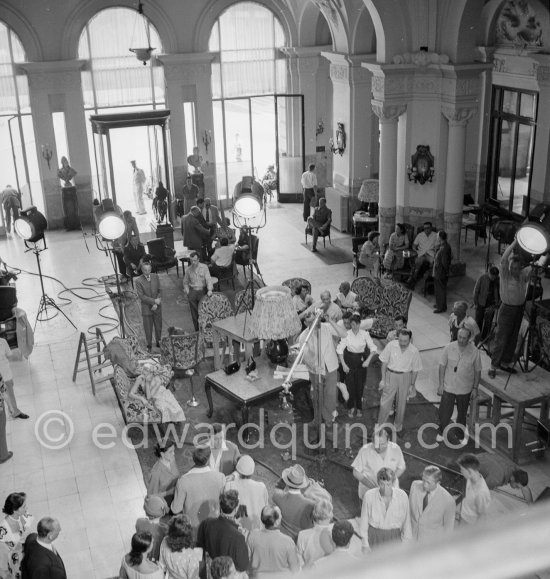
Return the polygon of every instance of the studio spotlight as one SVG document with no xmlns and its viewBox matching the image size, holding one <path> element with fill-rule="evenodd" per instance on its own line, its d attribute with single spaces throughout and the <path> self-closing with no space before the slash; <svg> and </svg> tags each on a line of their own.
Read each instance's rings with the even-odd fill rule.
<svg viewBox="0 0 550 579">
<path fill-rule="evenodd" d="M 44 239 L 44 232 L 47 228 L 47 221 L 44 215 L 38 211 L 34 205 L 29 208 L 21 211 L 19 219 L 15 220 L 14 227 L 16 232 L 25 242 L 34 243 Z"/>
<path fill-rule="evenodd" d="M 234 213 L 240 217 L 246 219 L 252 218 L 258 215 L 262 210 L 264 203 L 264 191 L 262 185 L 251 176 L 245 176 L 235 187 L 234 191 L 233 208 Z"/>
<path fill-rule="evenodd" d="M 534 256 L 538 256 L 548 252 L 550 249 L 550 205 L 543 204 L 539 204 L 532 210 L 524 223 L 517 231 L 516 238 L 519 245 L 526 252 Z"/>
<path fill-rule="evenodd" d="M 118 213 L 116 211 L 111 199 L 104 199 L 101 203 L 101 208 L 102 212 L 98 220 L 98 229 L 101 236 L 106 240 L 113 241 L 119 238 L 124 234 L 126 227 L 123 217 Z"/>
</svg>

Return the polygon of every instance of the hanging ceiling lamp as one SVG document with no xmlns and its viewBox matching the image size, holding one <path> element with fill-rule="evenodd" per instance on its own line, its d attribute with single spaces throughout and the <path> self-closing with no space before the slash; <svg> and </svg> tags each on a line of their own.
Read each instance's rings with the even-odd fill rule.
<svg viewBox="0 0 550 579">
<path fill-rule="evenodd" d="M 145 17 L 143 9 L 143 3 L 140 1 L 138 4 L 136 20 L 134 26 L 134 30 L 132 34 L 132 45 L 136 26 L 139 20 L 141 20 L 143 24 L 145 29 L 145 33 L 147 41 L 147 48 L 130 48 L 129 50 L 135 54 L 136 58 L 140 61 L 145 65 L 151 58 L 152 51 L 156 49 L 151 46 L 149 25 L 147 20 Z"/>
</svg>

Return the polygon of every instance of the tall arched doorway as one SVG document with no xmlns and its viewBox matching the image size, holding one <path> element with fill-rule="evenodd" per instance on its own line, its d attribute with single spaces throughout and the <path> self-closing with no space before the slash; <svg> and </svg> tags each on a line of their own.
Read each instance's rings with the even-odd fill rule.
<svg viewBox="0 0 550 579">
<path fill-rule="evenodd" d="M 266 8 L 253 2 L 240 2 L 227 9 L 216 22 L 209 39 L 209 50 L 219 54 L 212 66 L 212 86 L 218 199 L 227 201 L 232 195 L 234 187 L 245 175 L 253 175 L 261 179 L 269 165 L 275 165 L 278 175 L 278 195 L 280 200 L 292 200 L 300 190 L 299 179 L 304 166 L 303 96 L 287 94 L 288 63 L 279 49 L 286 45 L 282 26 L 273 13 Z"/>
</svg>

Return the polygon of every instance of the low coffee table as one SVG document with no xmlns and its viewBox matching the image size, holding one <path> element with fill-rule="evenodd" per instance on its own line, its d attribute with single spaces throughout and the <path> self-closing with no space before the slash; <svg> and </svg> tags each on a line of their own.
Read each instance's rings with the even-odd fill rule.
<svg viewBox="0 0 550 579">
<path fill-rule="evenodd" d="M 256 362 L 257 366 L 258 379 L 250 382 L 246 377 L 244 364 L 239 371 L 228 376 L 224 370 L 218 370 L 205 376 L 205 391 L 209 407 L 206 417 L 211 418 L 213 412 L 213 406 L 211 388 L 224 397 L 240 405 L 241 409 L 242 424 L 248 423 L 249 415 L 249 407 L 272 397 L 282 391 L 283 379 L 273 379 L 274 368 L 265 358 L 258 358 Z M 292 389 L 308 384 L 308 380 L 298 379 L 292 382 Z"/>
</svg>

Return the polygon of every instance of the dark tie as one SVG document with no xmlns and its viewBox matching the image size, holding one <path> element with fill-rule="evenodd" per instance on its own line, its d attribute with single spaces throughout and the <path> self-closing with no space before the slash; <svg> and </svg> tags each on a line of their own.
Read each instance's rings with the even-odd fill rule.
<svg viewBox="0 0 550 579">
<path fill-rule="evenodd" d="M 149 283 L 150 281 L 150 277 L 146 277 L 146 279 Z"/>
<path fill-rule="evenodd" d="M 208 223 L 209 221 L 210 216 L 209 213 L 209 207 L 207 207 L 206 210 L 206 214 L 205 218 Z"/>
<path fill-rule="evenodd" d="M 429 492 L 426 492 L 423 498 L 423 511 L 425 510 L 428 505 L 428 500 Z"/>
</svg>

